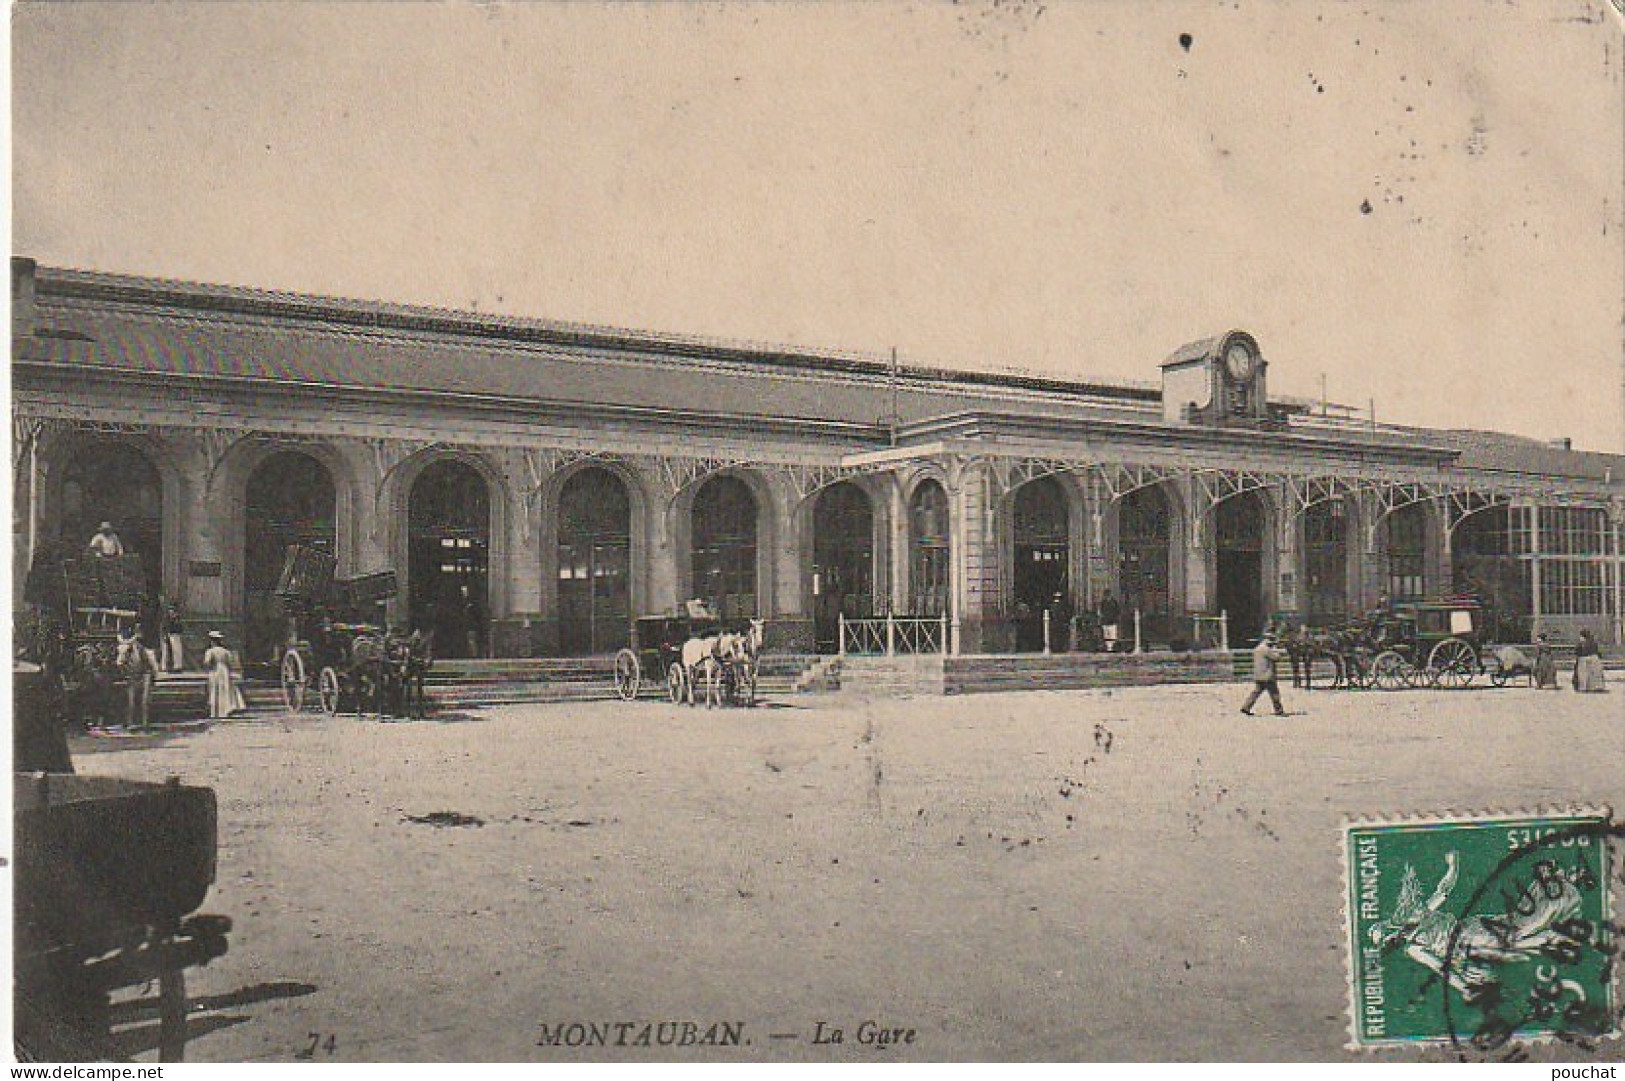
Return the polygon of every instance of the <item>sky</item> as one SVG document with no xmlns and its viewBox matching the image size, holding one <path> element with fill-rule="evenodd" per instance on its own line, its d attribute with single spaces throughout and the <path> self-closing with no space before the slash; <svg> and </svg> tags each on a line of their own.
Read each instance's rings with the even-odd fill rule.
<svg viewBox="0 0 1625 1081">
<path fill-rule="evenodd" d="M 1268 360 L 1271 392 L 1374 407 L 1379 421 L 1493 429 L 1625 452 L 1625 24 L 1606 0 L 1367 2 L 997 3 L 480 4 L 20 4 L 12 9 L 13 251 L 52 265 L 881 354 L 895 347 L 905 362 L 1154 382 L 1158 363 L 1184 342 L 1240 328 L 1255 334 Z"/>
</svg>

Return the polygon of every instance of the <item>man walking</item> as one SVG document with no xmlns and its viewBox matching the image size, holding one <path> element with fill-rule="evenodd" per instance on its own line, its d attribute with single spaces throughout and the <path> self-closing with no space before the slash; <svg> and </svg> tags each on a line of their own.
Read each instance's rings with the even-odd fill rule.
<svg viewBox="0 0 1625 1081">
<path fill-rule="evenodd" d="M 1252 652 L 1254 686 L 1241 708 L 1241 713 L 1251 716 L 1253 706 L 1261 695 L 1267 691 L 1274 706 L 1276 716 L 1285 716 L 1277 680 L 1277 665 L 1286 655 L 1275 646 L 1275 632 L 1268 628 Z"/>
</svg>

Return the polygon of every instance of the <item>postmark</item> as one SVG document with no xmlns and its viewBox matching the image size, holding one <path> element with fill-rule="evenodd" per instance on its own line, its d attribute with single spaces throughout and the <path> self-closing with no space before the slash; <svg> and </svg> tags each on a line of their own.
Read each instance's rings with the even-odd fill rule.
<svg viewBox="0 0 1625 1081">
<path fill-rule="evenodd" d="M 1445 1044 L 1464 1057 L 1493 1057 L 1537 1040 L 1561 1040 L 1584 1047 L 1619 1033 L 1619 931 L 1614 905 L 1619 868 L 1613 845 L 1621 833 L 1604 810 L 1587 810 L 1541 814 L 1462 816 L 1344 824 L 1344 847 L 1352 1048 Z"/>
</svg>

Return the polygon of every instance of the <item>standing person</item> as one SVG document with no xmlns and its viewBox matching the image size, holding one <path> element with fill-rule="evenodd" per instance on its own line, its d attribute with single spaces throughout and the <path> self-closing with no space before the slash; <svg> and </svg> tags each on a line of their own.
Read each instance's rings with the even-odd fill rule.
<svg viewBox="0 0 1625 1081">
<path fill-rule="evenodd" d="M 1560 689 L 1558 684 L 1554 654 L 1546 634 L 1538 634 L 1535 645 L 1534 672 L 1534 684 L 1537 689 Z"/>
<path fill-rule="evenodd" d="M 1121 617 L 1121 607 L 1111 591 L 1107 590 L 1100 601 L 1098 611 L 1100 624 L 1104 638 L 1105 652 L 1115 652 L 1119 636 L 1119 621 Z"/>
<path fill-rule="evenodd" d="M 165 597 L 160 603 L 160 658 L 162 670 L 166 672 L 181 672 L 184 668 L 184 646 L 182 638 L 182 615 L 179 603 Z"/>
<path fill-rule="evenodd" d="M 1277 676 L 1277 665 L 1286 655 L 1275 646 L 1275 631 L 1267 629 L 1252 653 L 1254 686 L 1240 710 L 1243 714 L 1251 716 L 1253 706 L 1262 694 L 1268 692 L 1277 716 L 1284 716 L 1285 712 L 1279 690 Z"/>
<path fill-rule="evenodd" d="M 113 558 L 125 556 L 125 549 L 110 521 L 102 521 L 87 546 L 92 553 L 99 557 Z"/>
<path fill-rule="evenodd" d="M 1576 658 L 1573 679 L 1574 690 L 1583 693 L 1607 693 L 1606 678 L 1601 659 L 1599 644 L 1589 629 L 1581 629 L 1576 649 Z"/>
<path fill-rule="evenodd" d="M 150 693 L 157 666 L 156 660 L 142 639 L 142 627 L 137 624 L 133 631 L 120 633 L 116 657 L 117 668 L 126 680 L 126 728 L 134 730 L 146 730 L 149 726 Z"/>
<path fill-rule="evenodd" d="M 1071 652 L 1073 648 L 1071 629 L 1074 610 L 1069 597 L 1064 592 L 1058 592 L 1053 596 L 1050 606 L 1052 648 L 1053 652 Z"/>
<path fill-rule="evenodd" d="M 207 691 L 209 718 L 214 719 L 227 718 L 246 708 L 241 691 L 236 679 L 237 657 L 225 647 L 223 634 L 218 631 L 209 631 L 210 646 L 203 655 L 203 666 L 207 676 Z"/>
</svg>

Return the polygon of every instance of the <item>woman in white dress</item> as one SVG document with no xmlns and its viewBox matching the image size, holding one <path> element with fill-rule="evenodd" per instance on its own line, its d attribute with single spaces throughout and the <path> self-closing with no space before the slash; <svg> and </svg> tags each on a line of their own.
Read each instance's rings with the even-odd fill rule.
<svg viewBox="0 0 1625 1081">
<path fill-rule="evenodd" d="M 236 677 L 237 657 L 224 646 L 224 636 L 218 631 L 211 631 L 208 636 L 210 645 L 203 655 L 203 666 L 206 673 L 209 717 L 213 719 L 224 719 L 246 708 Z"/>
</svg>

